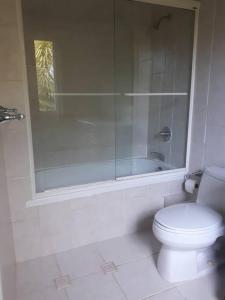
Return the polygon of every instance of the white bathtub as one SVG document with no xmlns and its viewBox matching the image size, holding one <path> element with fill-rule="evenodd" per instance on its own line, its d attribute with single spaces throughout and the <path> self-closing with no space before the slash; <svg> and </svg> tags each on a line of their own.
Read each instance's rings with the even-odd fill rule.
<svg viewBox="0 0 225 300">
<path fill-rule="evenodd" d="M 55 188 L 72 186 L 89 183 L 98 182 L 109 180 L 116 180 L 117 178 L 129 176 L 163 171 L 172 169 L 172 167 L 159 160 L 150 160 L 143 158 L 135 158 L 131 159 L 120 159 L 116 164 L 114 160 L 110 160 L 101 162 L 95 162 L 83 164 L 77 164 L 59 167 L 55 168 L 43 169 L 36 171 L 36 182 L 37 192 L 43 192 Z"/>
</svg>

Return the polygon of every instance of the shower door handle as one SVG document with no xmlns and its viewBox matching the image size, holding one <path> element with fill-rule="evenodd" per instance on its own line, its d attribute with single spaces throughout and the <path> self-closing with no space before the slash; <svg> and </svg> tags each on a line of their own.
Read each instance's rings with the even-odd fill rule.
<svg viewBox="0 0 225 300">
<path fill-rule="evenodd" d="M 168 127 L 164 127 L 159 133 L 159 135 L 164 142 L 170 141 L 172 137 L 172 130 Z"/>
</svg>

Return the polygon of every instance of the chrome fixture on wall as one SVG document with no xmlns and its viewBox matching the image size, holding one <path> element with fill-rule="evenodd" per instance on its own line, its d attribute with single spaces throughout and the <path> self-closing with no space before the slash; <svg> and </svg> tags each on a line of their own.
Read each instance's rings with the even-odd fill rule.
<svg viewBox="0 0 225 300">
<path fill-rule="evenodd" d="M 185 175 L 185 180 L 187 180 L 192 178 L 197 177 L 201 179 L 202 175 L 203 175 L 203 171 L 202 170 L 198 170 L 198 171 L 191 173 Z"/>
<path fill-rule="evenodd" d="M 152 152 L 150 153 L 152 158 L 154 159 L 158 159 L 160 161 L 164 162 L 165 160 L 165 155 L 163 153 L 157 152 L 153 151 L 155 152 Z"/>
<path fill-rule="evenodd" d="M 25 117 L 25 115 L 18 112 L 19 111 L 15 108 L 9 109 L 11 108 L 6 108 L 2 106 L 0 106 L 0 123 L 3 122 L 13 120 L 23 120 Z"/>
<path fill-rule="evenodd" d="M 161 139 L 163 142 L 167 142 L 171 140 L 172 138 L 172 131 L 169 127 L 165 126 L 159 133 L 160 134 L 158 134 Z"/>
</svg>

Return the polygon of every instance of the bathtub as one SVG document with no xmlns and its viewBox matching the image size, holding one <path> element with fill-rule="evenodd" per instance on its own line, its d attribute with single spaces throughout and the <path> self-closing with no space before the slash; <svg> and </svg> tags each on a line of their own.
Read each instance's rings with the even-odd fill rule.
<svg viewBox="0 0 225 300">
<path fill-rule="evenodd" d="M 94 162 L 82 164 L 76 164 L 59 167 L 55 168 L 41 169 L 36 171 L 36 188 L 38 193 L 57 188 L 62 187 L 74 186 L 78 185 L 117 179 L 130 176 L 144 174 L 169 170 L 173 169 L 173 167 L 157 159 L 151 160 L 144 158 L 132 158 L 128 159 L 118 159 L 116 164 L 114 160 L 110 160 L 101 162 Z"/>
</svg>

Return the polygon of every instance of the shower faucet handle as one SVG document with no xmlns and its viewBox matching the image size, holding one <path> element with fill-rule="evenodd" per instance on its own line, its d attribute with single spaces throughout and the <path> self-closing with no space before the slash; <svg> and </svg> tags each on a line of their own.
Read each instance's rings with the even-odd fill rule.
<svg viewBox="0 0 225 300">
<path fill-rule="evenodd" d="M 171 140 L 172 138 L 172 130 L 168 127 L 167 126 L 165 127 L 160 131 L 158 135 L 159 135 L 164 142 L 167 142 Z"/>
</svg>

